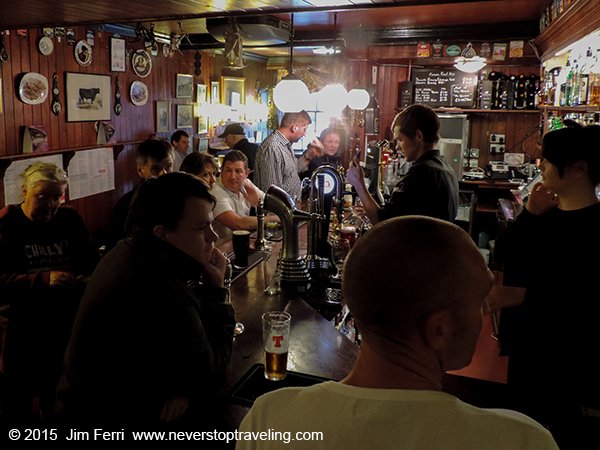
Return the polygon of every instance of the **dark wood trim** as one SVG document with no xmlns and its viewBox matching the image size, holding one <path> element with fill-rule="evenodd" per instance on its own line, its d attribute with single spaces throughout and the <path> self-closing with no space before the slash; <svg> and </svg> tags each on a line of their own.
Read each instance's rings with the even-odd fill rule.
<svg viewBox="0 0 600 450">
<path fill-rule="evenodd" d="M 574 42 L 582 38 L 592 32 L 600 28 L 600 3 L 596 0 L 576 0 L 567 11 L 553 21 L 534 41 L 540 52 L 543 60 L 550 58 L 557 52 Z"/>
</svg>

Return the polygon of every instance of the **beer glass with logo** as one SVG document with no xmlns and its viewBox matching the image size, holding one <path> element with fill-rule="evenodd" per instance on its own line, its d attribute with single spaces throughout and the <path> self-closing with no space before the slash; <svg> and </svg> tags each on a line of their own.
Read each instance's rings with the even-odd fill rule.
<svg viewBox="0 0 600 450">
<path fill-rule="evenodd" d="M 281 311 L 273 311 L 264 313 L 262 317 L 263 331 L 264 353 L 265 379 L 274 380 L 283 380 L 286 376 L 287 361 L 289 346 L 289 341 L 291 317 L 289 313 Z"/>
</svg>

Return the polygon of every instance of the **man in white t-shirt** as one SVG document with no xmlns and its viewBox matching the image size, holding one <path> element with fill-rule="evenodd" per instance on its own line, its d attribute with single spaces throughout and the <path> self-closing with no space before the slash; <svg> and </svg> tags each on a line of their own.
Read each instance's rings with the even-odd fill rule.
<svg viewBox="0 0 600 450">
<path fill-rule="evenodd" d="M 405 216 L 381 222 L 356 242 L 344 265 L 343 282 L 344 300 L 353 315 L 363 339 L 358 358 L 350 374 L 340 382 L 326 382 L 307 388 L 283 388 L 260 397 L 241 424 L 237 449 L 305 448 L 310 449 L 512 450 L 558 449 L 549 432 L 531 418 L 515 411 L 478 408 L 442 391 L 442 379 L 446 371 L 460 369 L 470 363 L 482 324 L 482 314 L 493 278 L 476 246 L 468 235 L 458 227 L 442 220 L 421 216 Z M 264 432 L 274 430 L 291 443 L 283 445 L 281 440 L 253 440 L 250 432 Z M 316 439 L 308 440 L 308 432 L 322 432 Z"/>
<path fill-rule="evenodd" d="M 257 228 L 257 216 L 250 216 L 250 208 L 258 204 L 259 200 L 264 197 L 264 193 L 260 190 L 247 178 L 249 173 L 248 160 L 244 153 L 238 150 L 233 150 L 225 155 L 221 168 L 220 180 L 214 185 L 211 192 L 217 200 L 213 213 L 215 219 L 214 226 L 215 230 L 219 236 L 219 242 L 230 239 L 234 230 L 253 230 Z M 276 216 L 269 215 L 269 220 L 273 221 Z"/>
</svg>

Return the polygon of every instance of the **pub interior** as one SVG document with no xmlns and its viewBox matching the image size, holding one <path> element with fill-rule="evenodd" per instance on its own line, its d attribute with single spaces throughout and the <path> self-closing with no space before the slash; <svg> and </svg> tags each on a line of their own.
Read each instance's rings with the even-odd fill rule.
<svg viewBox="0 0 600 450">
<path fill-rule="evenodd" d="M 492 270 L 500 270 L 494 259 L 494 241 L 516 217 L 540 171 L 542 135 L 563 126 L 566 119 L 585 125 L 600 123 L 600 2 L 593 0 L 374 1 L 256 0 L 157 3 L 145 0 L 124 0 L 117 9 L 109 0 L 52 2 L 4 0 L 0 18 L 0 207 L 22 203 L 20 175 L 32 162 L 48 162 L 64 169 L 70 183 L 62 199 L 81 216 L 99 260 L 104 257 L 114 203 L 141 183 L 136 164 L 137 147 L 149 138 L 170 141 L 175 130 L 185 130 L 190 140 L 183 153 L 208 152 L 220 163 L 230 149 L 224 136 L 228 124 L 242 124 L 246 140 L 259 145 L 277 129 L 286 107 L 275 98 L 276 85 L 291 72 L 305 84 L 305 98 L 297 98 L 299 90 L 281 94 L 302 103 L 312 122 L 292 148 L 297 159 L 328 126 L 340 129 L 339 166 L 319 166 L 303 184 L 303 198 L 294 198 L 281 189 L 268 188 L 258 204 L 258 227 L 253 226 L 248 266 L 233 269 L 229 297 L 242 331 L 234 340 L 221 388 L 223 405 L 218 421 L 224 431 L 236 429 L 257 396 L 283 386 L 304 386 L 348 376 L 360 349 L 360 333 L 341 298 L 342 263 L 348 251 L 339 242 L 352 245 L 373 228 L 344 172 L 355 162 L 363 164 L 372 197 L 385 202 L 410 165 L 397 147 L 390 125 L 397 114 L 414 103 L 429 106 L 438 114 L 441 123 L 439 149 L 459 180 L 459 205 L 455 222 L 471 236 Z M 446 374 L 443 389 L 479 407 L 512 407 L 507 391 L 507 356 L 501 356 L 497 336 L 500 313 L 486 314 L 473 360 L 466 368 Z M 292 316 L 286 380 L 266 381 L 263 376 L 262 313 L 285 310 Z M 15 314 L 7 278 L 0 276 L 0 353 L 4 358 L 11 345 L 11 322 L 25 318 Z M 33 395 L 29 423 L 41 428 L 55 422 L 53 405 L 44 405 Z M 48 317 L 64 336 L 70 334 L 75 313 L 59 308 L 69 319 L 59 320 L 56 311 Z M 235 263 L 232 241 L 219 242 L 217 247 Z M 10 413 L 0 399 L 0 423 L 11 429 Z M 6 362 L 0 358 L 1 391 L 7 391 Z M 327 95 L 333 85 L 341 91 Z"/>
</svg>

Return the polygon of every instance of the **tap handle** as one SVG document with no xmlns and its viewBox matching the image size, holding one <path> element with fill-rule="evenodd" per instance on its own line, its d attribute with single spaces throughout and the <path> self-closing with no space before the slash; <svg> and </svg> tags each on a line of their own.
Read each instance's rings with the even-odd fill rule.
<svg viewBox="0 0 600 450">
<path fill-rule="evenodd" d="M 264 203 L 262 198 L 257 205 L 257 233 L 255 243 L 255 250 L 263 250 L 266 248 L 266 244 L 264 236 L 264 216 L 265 218 L 264 209 Z"/>
</svg>

